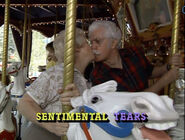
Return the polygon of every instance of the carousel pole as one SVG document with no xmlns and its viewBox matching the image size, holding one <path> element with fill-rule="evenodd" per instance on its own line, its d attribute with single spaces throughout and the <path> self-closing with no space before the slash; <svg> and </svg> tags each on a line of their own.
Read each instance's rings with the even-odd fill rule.
<svg viewBox="0 0 185 140">
<path fill-rule="evenodd" d="M 178 44 L 179 34 L 180 20 L 181 4 L 181 0 L 175 0 L 174 11 L 174 17 L 173 22 L 172 33 L 171 48 L 171 55 L 173 55 L 178 52 Z M 169 95 L 171 98 L 174 98 L 175 88 L 175 82 L 174 82 L 170 84 L 170 88 Z"/>
<path fill-rule="evenodd" d="M 31 47 L 31 41 L 32 43 L 31 34 L 31 19 L 30 12 L 30 8 L 28 8 L 28 14 L 29 12 L 28 19 L 28 39 L 27 52 L 27 77 L 29 74 L 28 75 L 29 72 L 29 65 L 30 61 Z"/>
<path fill-rule="evenodd" d="M 6 70 L 7 66 L 8 50 L 8 41 L 9 25 L 9 10 L 10 0 L 6 0 L 5 3 L 5 7 L 4 22 L 4 34 L 3 45 L 3 49 L 2 64 L 2 84 L 5 85 L 6 85 Z"/>
<path fill-rule="evenodd" d="M 65 33 L 65 42 L 64 59 L 64 67 L 63 90 L 69 84 L 73 82 L 74 74 L 74 56 L 75 34 L 76 14 L 76 10 L 77 0 L 67 0 L 66 20 Z M 62 111 L 65 112 L 69 112 L 72 108 L 71 106 L 63 105 L 62 107 Z M 61 137 L 61 140 L 67 140 L 67 136 L 65 135 Z"/>
<path fill-rule="evenodd" d="M 82 12 L 82 18 L 83 16 L 82 20 L 83 18 L 82 23 L 82 30 L 85 30 L 84 23 L 85 23 L 84 18 L 85 20 L 86 11 L 86 7 L 83 7 Z M 84 0 L 84 3 L 86 3 L 86 0 Z"/>
<path fill-rule="evenodd" d="M 123 9 L 123 13 L 122 26 L 122 46 L 121 47 L 123 50 L 125 41 L 126 34 L 125 31 L 126 31 L 125 27 L 126 29 L 126 23 L 125 19 L 126 15 L 125 17 L 126 11 L 126 1 L 124 0 L 122 5 Z"/>
<path fill-rule="evenodd" d="M 25 57 L 26 43 L 27 42 L 26 39 L 27 34 L 26 29 L 27 31 L 27 1 L 29 0 L 26 0 L 25 9 L 24 17 L 24 21 L 23 34 L 23 40 L 22 44 L 23 42 L 22 53 L 22 69 L 24 67 L 25 61 Z"/>
<path fill-rule="evenodd" d="M 57 29 L 58 31 L 57 27 L 57 23 L 58 19 L 59 15 L 58 17 L 59 13 L 58 9 L 57 7 L 56 14 L 56 19 L 54 27 L 54 39 L 55 39 L 57 35 Z"/>
</svg>

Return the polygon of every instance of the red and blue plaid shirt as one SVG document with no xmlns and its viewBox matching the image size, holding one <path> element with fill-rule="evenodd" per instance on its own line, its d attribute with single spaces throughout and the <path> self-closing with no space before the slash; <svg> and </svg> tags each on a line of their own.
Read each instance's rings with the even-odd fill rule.
<svg viewBox="0 0 185 140">
<path fill-rule="evenodd" d="M 122 60 L 122 69 L 116 68 L 112 68 L 105 64 L 101 62 L 96 63 L 92 73 L 91 76 L 91 81 L 93 85 L 101 84 L 102 83 L 110 80 L 114 80 L 117 81 L 118 84 L 117 91 L 142 91 L 147 88 L 148 88 L 148 80 L 152 73 L 153 69 L 153 65 L 151 65 L 145 56 L 142 48 L 138 47 L 130 47 L 128 48 L 127 48 L 119 50 L 120 55 Z"/>
</svg>

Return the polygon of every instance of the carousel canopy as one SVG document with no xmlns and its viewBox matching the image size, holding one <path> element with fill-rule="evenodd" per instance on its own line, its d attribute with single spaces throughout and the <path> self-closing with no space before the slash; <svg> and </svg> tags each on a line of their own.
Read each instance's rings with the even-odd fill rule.
<svg viewBox="0 0 185 140">
<path fill-rule="evenodd" d="M 35 30 L 38 31 L 47 37 L 51 37 L 59 32 L 65 28 L 65 25 L 67 0 L 10 0 L 9 13 L 10 17 L 9 18 L 9 23 L 11 26 L 14 39 L 20 58 L 22 58 L 23 38 L 23 30 L 24 26 L 25 10 L 27 6 L 27 23 L 31 30 Z M 115 21 L 118 25 L 116 15 L 119 5 L 121 5 L 120 0 L 77 0 L 77 5 L 76 9 L 77 11 L 76 22 L 76 26 L 81 28 L 87 30 L 89 25 L 96 20 L 108 20 Z M 0 0 L 0 26 L 4 25 L 5 5 L 5 0 Z M 26 49 L 32 46 L 30 42 L 29 44 L 28 34 L 27 35 L 27 41 Z M 31 52 L 26 50 L 25 59 L 27 62 L 27 55 L 31 56 Z M 32 38 L 32 34 L 31 36 L 30 40 Z M 29 59 L 28 62 L 29 64 Z"/>
<path fill-rule="evenodd" d="M 24 14 L 25 8 L 27 5 L 28 9 L 28 13 L 27 16 L 31 23 L 31 28 L 40 32 L 46 36 L 49 37 L 53 36 L 55 32 L 56 33 L 65 28 L 66 8 L 66 0 L 27 0 L 27 4 L 26 4 L 26 0 L 10 0 L 10 24 L 14 27 L 21 32 L 22 32 L 24 23 Z M 89 24 L 96 20 L 115 20 L 115 10 L 113 10 L 113 6 L 110 1 L 98 0 L 78 0 L 77 3 L 77 12 L 76 25 L 86 30 L 87 30 Z M 1 0 L 0 3 L 0 27 L 4 22 L 4 20 L 5 0 Z M 56 31 L 53 30 L 55 29 Z"/>
</svg>

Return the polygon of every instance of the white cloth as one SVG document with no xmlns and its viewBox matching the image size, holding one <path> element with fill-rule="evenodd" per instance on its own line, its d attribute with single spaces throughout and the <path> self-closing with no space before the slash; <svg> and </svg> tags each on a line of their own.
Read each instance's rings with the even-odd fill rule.
<svg viewBox="0 0 185 140">
<path fill-rule="evenodd" d="M 88 101 L 88 97 L 90 97 L 93 93 L 97 93 L 98 92 L 100 93 L 103 92 L 101 93 L 106 92 L 115 92 L 117 87 L 117 82 L 113 80 L 109 80 L 111 81 L 108 81 L 104 83 L 100 84 L 90 88 L 91 89 L 88 89 L 83 92 L 83 96 L 80 96 L 71 98 L 71 103 L 72 107 L 77 108 L 75 107 L 81 106 L 85 104 L 87 104 L 89 103 L 84 101 Z"/>
<path fill-rule="evenodd" d="M 57 93 L 59 89 L 62 89 L 63 83 L 63 64 L 58 64 L 60 65 L 57 65 L 40 74 L 40 75 L 27 89 L 26 87 L 26 92 L 29 96 L 33 98 L 34 101 L 40 105 L 41 109 L 45 112 L 61 112 L 62 110 L 61 106 L 61 102 L 59 101 L 60 95 Z M 86 81 L 81 73 L 76 69 L 74 71 L 74 82 L 79 90 L 81 94 L 82 94 L 85 89 L 87 89 L 87 86 Z"/>
</svg>

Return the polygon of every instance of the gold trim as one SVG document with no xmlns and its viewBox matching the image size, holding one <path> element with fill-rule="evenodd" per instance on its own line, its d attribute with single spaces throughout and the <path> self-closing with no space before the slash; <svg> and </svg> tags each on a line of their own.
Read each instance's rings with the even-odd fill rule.
<svg viewBox="0 0 185 140">
<path fill-rule="evenodd" d="M 171 48 L 171 55 L 172 55 L 178 52 L 178 48 L 179 34 L 180 21 L 181 5 L 181 0 L 175 0 L 174 15 L 173 25 L 172 29 L 172 33 Z M 175 82 L 174 82 L 170 84 L 169 96 L 173 99 L 174 99 L 175 87 Z"/>
<path fill-rule="evenodd" d="M 8 43 L 9 27 L 9 10 L 10 0 L 6 0 L 5 3 L 5 13 L 4 18 L 5 16 L 4 21 L 4 33 L 3 46 L 3 50 L 2 55 L 3 53 L 2 60 L 2 84 L 6 85 L 6 69 L 7 65 L 8 53 Z"/>
<path fill-rule="evenodd" d="M 54 27 L 54 39 L 55 39 L 57 35 L 57 28 L 58 30 L 57 22 L 59 13 L 57 8 L 56 15 L 56 19 Z"/>
<path fill-rule="evenodd" d="M 25 52 L 27 39 L 26 38 L 27 34 L 26 30 L 27 32 L 27 5 L 25 8 L 24 18 L 24 22 L 23 33 L 23 40 L 22 53 L 22 69 L 24 67 L 25 57 Z M 27 2 L 29 0 L 26 0 L 26 4 Z"/>
<path fill-rule="evenodd" d="M 10 4 L 10 6 L 17 7 L 26 7 L 26 5 L 29 7 L 65 7 L 68 5 L 66 4 L 57 4 L 59 3 L 55 4 L 45 3 L 43 4 Z M 102 4 L 79 4 L 75 6 L 86 7 L 101 7 L 104 5 Z M 4 4 L 0 4 L 1 7 L 4 7 L 6 5 Z"/>
<path fill-rule="evenodd" d="M 31 45 L 31 40 L 32 42 L 31 38 L 31 34 L 32 30 L 31 29 L 31 18 L 29 13 L 28 15 L 28 39 L 27 52 L 27 74 L 29 71 L 29 65 L 30 59 Z M 30 13 L 30 8 L 28 8 L 28 12 Z"/>
<path fill-rule="evenodd" d="M 165 25 L 164 25 L 160 26 L 162 25 L 157 26 L 158 30 L 157 28 L 156 32 L 152 32 L 149 30 L 148 29 L 148 28 L 143 29 L 143 31 L 139 32 L 138 28 L 137 30 L 137 24 L 135 19 L 134 21 L 135 17 L 132 12 L 130 5 L 130 3 L 127 3 L 128 9 L 129 14 L 130 12 L 131 19 L 136 30 L 136 33 L 138 37 L 142 39 L 142 41 L 146 41 L 153 40 L 154 38 L 155 33 L 157 33 L 158 34 L 160 38 L 170 37 L 171 35 L 172 23 L 170 23 L 170 22 Z M 170 15 L 172 16 L 172 11 L 171 13 L 172 9 L 171 10 L 172 5 L 171 7 L 172 3 L 171 0 L 165 0 L 167 1 Z M 173 18 L 172 19 L 173 21 Z"/>
<path fill-rule="evenodd" d="M 46 21 L 42 22 L 32 23 L 32 26 L 39 26 L 53 24 L 64 24 L 67 22 L 64 20 L 60 20 L 56 21 L 52 21 L 44 22 Z M 99 20 L 108 20 L 113 18 L 110 17 L 102 17 L 98 18 L 92 18 L 80 19 L 76 19 L 76 22 L 81 22 L 82 23 L 86 21 L 86 22 L 90 21 Z"/>
<path fill-rule="evenodd" d="M 19 28 L 12 24 L 10 24 L 11 28 L 12 28 L 18 32 L 20 36 L 22 36 L 22 32 Z"/>
<path fill-rule="evenodd" d="M 76 16 L 76 10 L 77 0 L 67 0 L 66 20 L 65 37 L 65 42 L 64 59 L 64 69 L 63 90 L 69 84 L 73 82 L 74 72 L 74 56 L 75 38 L 75 34 Z M 62 111 L 65 112 L 69 112 L 72 108 L 71 106 L 63 105 L 62 107 Z M 63 140 L 67 140 L 67 136 L 65 135 L 60 138 Z"/>
</svg>

